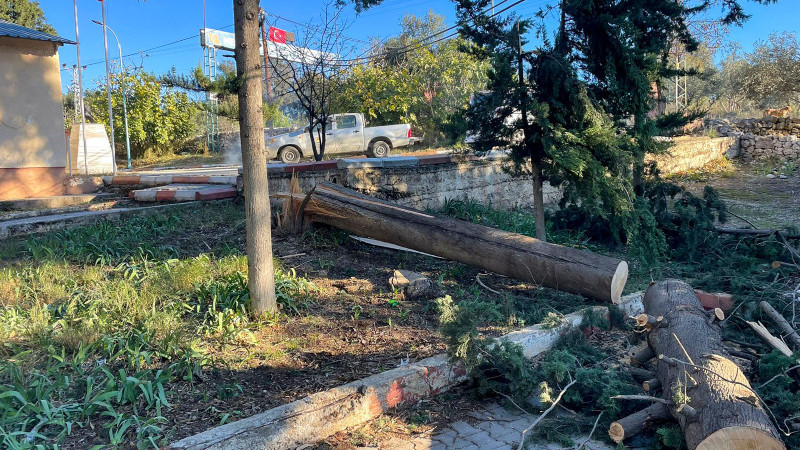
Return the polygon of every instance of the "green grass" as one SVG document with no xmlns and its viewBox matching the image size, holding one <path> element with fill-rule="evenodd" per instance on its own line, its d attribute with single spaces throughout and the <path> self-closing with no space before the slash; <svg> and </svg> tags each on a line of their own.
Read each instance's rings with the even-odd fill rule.
<svg viewBox="0 0 800 450">
<path fill-rule="evenodd" d="M 184 233 L 236 222 L 242 211 L 225 205 L 214 207 L 213 215 L 201 210 L 182 218 L 170 216 L 132 219 L 120 224 L 104 223 L 66 231 L 60 231 L 0 245 L 1 254 L 7 255 L 0 279 L 0 448 L 55 447 L 78 429 L 92 426 L 110 447 L 134 442 L 140 447 L 158 447 L 167 443 L 164 412 L 170 407 L 170 387 L 177 383 L 193 384 L 202 367 L 214 364 L 213 353 L 227 345 L 253 341 L 255 331 L 271 322 L 250 315 L 246 257 L 237 250 L 235 240 L 217 242 L 218 253 L 198 253 L 195 242 L 183 243 Z M 315 286 L 283 268 L 276 262 L 276 289 L 282 313 L 298 312 L 310 298 Z"/>
</svg>

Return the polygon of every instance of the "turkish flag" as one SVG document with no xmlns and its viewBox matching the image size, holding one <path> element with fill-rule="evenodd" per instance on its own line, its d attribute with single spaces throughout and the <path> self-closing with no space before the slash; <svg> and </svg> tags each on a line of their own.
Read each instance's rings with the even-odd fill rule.
<svg viewBox="0 0 800 450">
<path fill-rule="evenodd" d="M 273 27 L 269 27 L 269 40 L 273 42 L 286 44 L 286 31 Z"/>
</svg>

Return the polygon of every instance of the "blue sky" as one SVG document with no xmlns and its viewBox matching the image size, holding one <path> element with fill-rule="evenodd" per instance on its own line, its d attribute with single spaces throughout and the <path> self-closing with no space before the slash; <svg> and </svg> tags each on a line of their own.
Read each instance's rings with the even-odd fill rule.
<svg viewBox="0 0 800 450">
<path fill-rule="evenodd" d="M 186 73 L 202 61 L 202 50 L 199 44 L 199 29 L 203 27 L 203 0 L 106 0 L 107 23 L 119 36 L 123 54 L 138 53 L 125 59 L 125 65 L 141 65 L 149 72 L 164 73 L 174 66 L 180 72 Z M 455 8 L 450 0 L 384 0 L 383 4 L 356 15 L 352 7 L 346 7 L 345 16 L 350 25 L 345 33 L 357 45 L 372 38 L 386 38 L 398 33 L 400 20 L 406 12 L 424 16 L 429 9 L 444 16 L 449 26 L 455 23 Z M 771 32 L 799 31 L 800 0 L 779 0 L 777 4 L 763 6 L 747 0 L 743 0 L 746 11 L 753 16 L 743 28 L 734 28 L 728 37 L 748 50 L 759 40 L 767 38 Z M 101 19 L 101 6 L 97 0 L 78 0 L 78 22 L 81 41 L 81 63 L 88 66 L 84 74 L 84 87 L 93 87 L 105 74 L 102 27 L 90 21 Z M 286 1 L 262 1 L 262 6 L 269 13 L 305 24 L 318 19 L 325 4 L 324 0 L 290 0 Z M 69 0 L 40 0 L 40 4 L 50 22 L 63 37 L 75 39 L 73 2 Z M 208 27 L 231 31 L 233 22 L 232 1 L 206 0 L 206 22 Z M 527 18 L 552 0 L 527 0 L 511 10 Z M 277 27 L 300 33 L 306 29 L 302 26 L 271 16 L 269 20 Z M 67 45 L 60 50 L 61 62 L 70 66 L 76 62 L 75 47 Z M 109 55 L 115 59 L 118 52 L 113 36 L 109 35 Z M 71 80 L 71 71 L 63 71 L 62 82 L 66 89 Z"/>
</svg>

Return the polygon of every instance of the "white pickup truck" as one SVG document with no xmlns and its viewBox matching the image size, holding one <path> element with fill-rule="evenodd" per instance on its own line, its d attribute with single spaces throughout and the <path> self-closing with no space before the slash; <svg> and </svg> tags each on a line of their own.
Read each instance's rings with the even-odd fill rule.
<svg viewBox="0 0 800 450">
<path fill-rule="evenodd" d="M 325 131 L 326 137 L 325 155 L 356 153 L 363 153 L 370 157 L 384 157 L 389 155 L 391 149 L 410 145 L 423 139 L 412 136 L 410 124 L 405 124 L 369 127 L 364 126 L 365 122 L 362 114 L 354 113 L 331 115 Z M 307 129 L 266 137 L 266 147 L 268 159 L 278 159 L 284 163 L 294 163 L 305 157 L 309 157 L 313 155 L 310 138 Z M 319 150 L 319 138 L 315 136 Z"/>
</svg>

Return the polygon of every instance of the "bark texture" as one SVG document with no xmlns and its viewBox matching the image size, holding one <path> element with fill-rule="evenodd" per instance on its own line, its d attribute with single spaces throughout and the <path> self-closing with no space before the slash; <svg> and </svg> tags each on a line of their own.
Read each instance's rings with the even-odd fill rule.
<svg viewBox="0 0 800 450">
<path fill-rule="evenodd" d="M 259 0 L 234 0 L 233 5 L 234 9 L 237 75 L 241 81 L 238 97 L 246 220 L 246 242 L 248 261 L 248 278 L 252 309 L 255 314 L 262 314 L 275 311 L 277 306 L 274 285 L 274 275 L 271 240 L 271 219 L 263 126 L 261 65 L 259 47 Z"/>
<path fill-rule="evenodd" d="M 569 292 L 618 303 L 628 274 L 627 262 L 584 251 L 547 243 L 536 239 L 458 220 L 439 217 L 420 211 L 385 202 L 330 183 L 322 183 L 317 185 L 302 213 L 306 221 L 323 223 L 350 231 L 354 233 L 478 267 L 499 274 Z"/>
<path fill-rule="evenodd" d="M 663 387 L 663 398 L 671 402 L 669 409 L 684 432 L 688 449 L 785 449 L 779 435 L 739 367 L 731 361 L 721 342 L 719 321 L 713 312 L 704 312 L 691 286 L 675 279 L 653 284 L 647 291 L 643 300 L 645 313 L 651 316 L 664 316 L 663 324 L 652 329 L 647 336 L 648 342 L 658 356 L 657 377 Z"/>
<path fill-rule="evenodd" d="M 668 407 L 662 403 L 655 403 L 644 409 L 612 423 L 609 430 L 609 435 L 613 441 L 619 443 L 629 437 L 637 435 L 647 428 L 658 422 L 662 422 L 672 418 Z"/>
</svg>

